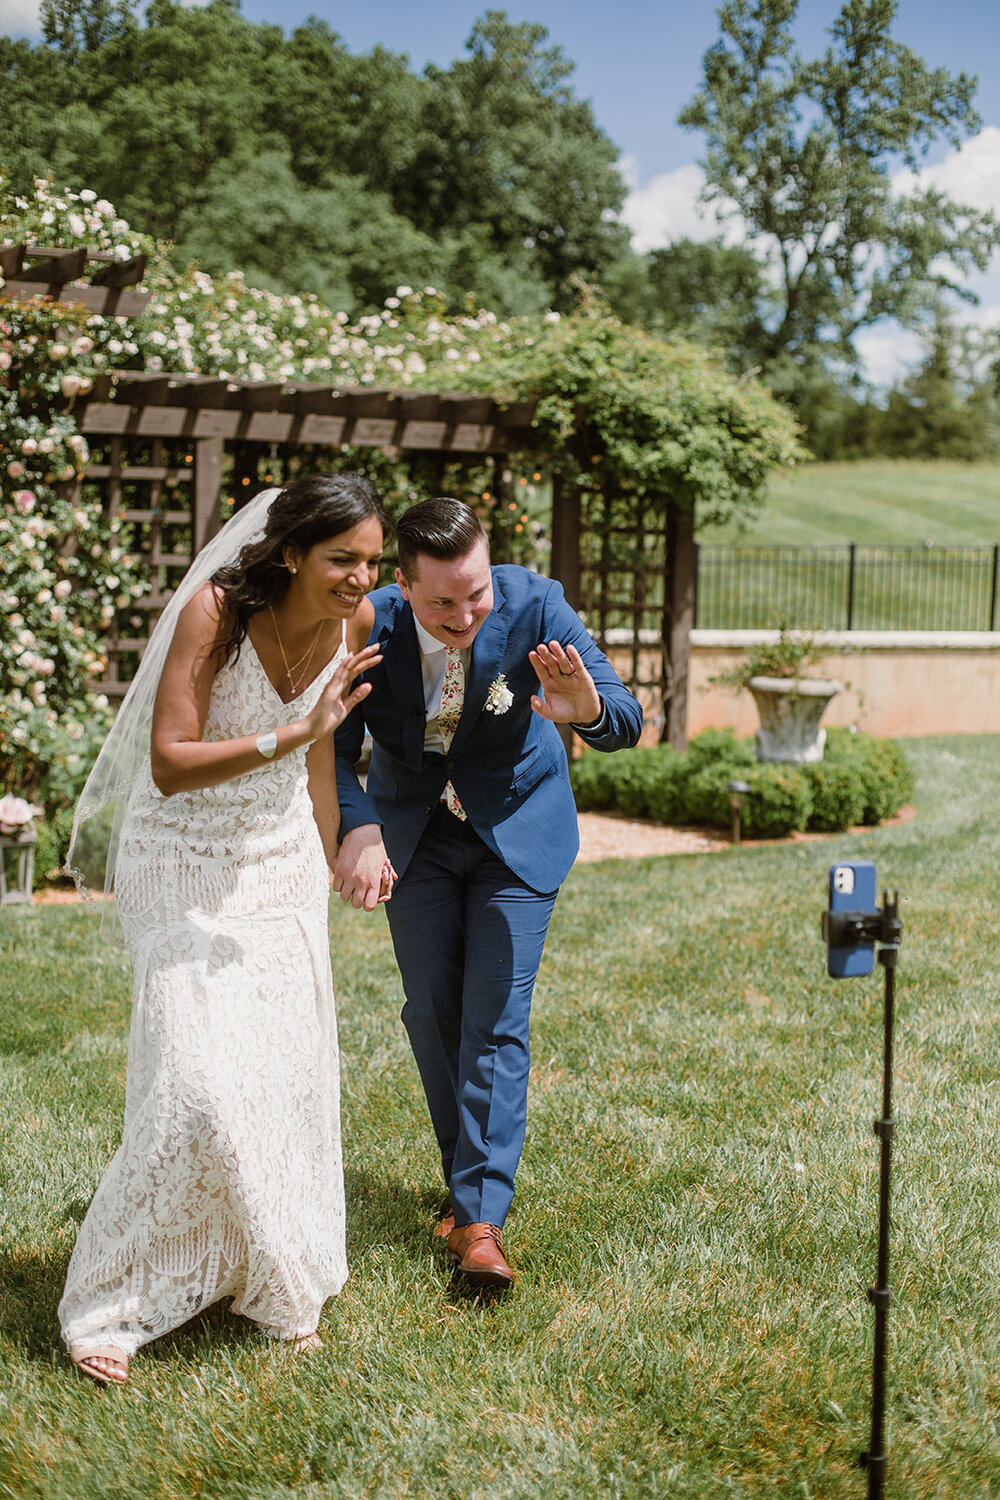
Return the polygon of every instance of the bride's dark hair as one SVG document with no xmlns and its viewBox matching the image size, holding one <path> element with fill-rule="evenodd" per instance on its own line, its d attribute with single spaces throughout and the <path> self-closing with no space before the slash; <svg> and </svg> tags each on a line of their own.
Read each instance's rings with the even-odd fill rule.
<svg viewBox="0 0 1000 1500">
<path fill-rule="evenodd" d="M 291 583 L 283 553 L 289 545 L 304 553 L 317 544 L 349 530 L 371 516 L 379 521 L 385 539 L 391 531 L 391 524 L 373 484 L 355 473 L 309 475 L 292 483 L 275 497 L 269 508 L 263 536 L 243 548 L 235 562 L 218 570 L 211 580 L 221 592 L 232 626 L 224 645 L 226 660 L 239 652 L 252 616 L 283 598 Z"/>
</svg>

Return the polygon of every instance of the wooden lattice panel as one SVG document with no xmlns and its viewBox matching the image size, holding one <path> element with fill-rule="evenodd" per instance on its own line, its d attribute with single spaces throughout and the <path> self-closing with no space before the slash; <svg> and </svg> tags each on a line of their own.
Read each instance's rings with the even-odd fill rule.
<svg viewBox="0 0 1000 1500">
<path fill-rule="evenodd" d="M 586 497 L 579 536 L 580 556 L 580 606 L 589 628 L 604 649 L 613 653 L 621 675 L 633 691 L 659 689 L 662 669 L 660 645 L 663 629 L 666 524 L 661 508 L 633 503 L 635 512 L 625 522 L 621 503 L 596 494 Z"/>
<path fill-rule="evenodd" d="M 109 668 L 99 689 L 114 698 L 124 695 L 156 620 L 198 549 L 199 521 L 196 499 L 197 447 L 159 437 L 123 436 L 115 434 L 91 440 L 91 457 L 82 484 L 100 491 L 102 511 L 109 518 L 117 516 L 121 523 L 120 544 L 124 551 L 141 556 L 151 590 L 122 610 L 109 628 L 105 642 Z"/>
</svg>

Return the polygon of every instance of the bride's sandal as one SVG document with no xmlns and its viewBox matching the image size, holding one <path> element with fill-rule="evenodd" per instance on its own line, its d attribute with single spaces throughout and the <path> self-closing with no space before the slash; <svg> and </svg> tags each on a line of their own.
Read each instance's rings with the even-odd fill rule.
<svg viewBox="0 0 1000 1500">
<path fill-rule="evenodd" d="M 323 1343 L 316 1332 L 310 1334 L 294 1337 L 286 1341 L 288 1347 L 293 1353 L 298 1354 L 323 1349 Z"/>
<path fill-rule="evenodd" d="M 79 1346 L 71 1347 L 68 1353 L 71 1361 L 81 1373 L 102 1384 L 122 1385 L 127 1382 L 129 1359 L 117 1346 L 109 1345 L 92 1349 L 80 1350 Z"/>
</svg>

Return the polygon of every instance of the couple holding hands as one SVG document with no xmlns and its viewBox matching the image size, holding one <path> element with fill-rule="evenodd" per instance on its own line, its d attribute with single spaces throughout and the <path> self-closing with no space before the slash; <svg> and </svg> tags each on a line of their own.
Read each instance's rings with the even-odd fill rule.
<svg viewBox="0 0 1000 1500">
<path fill-rule="evenodd" d="M 427 1099 L 449 1200 L 434 1233 L 471 1286 L 504 1289 L 515 1279 L 501 1240 L 525 1133 L 531 996 L 555 899 L 578 850 L 577 820 L 558 723 L 602 751 L 636 744 L 643 714 L 554 582 L 515 565 L 491 566 L 487 536 L 475 512 L 457 499 L 426 499 L 398 521 L 396 583 L 372 592 L 390 525 L 374 488 L 357 475 L 312 476 L 257 496 L 198 556 L 161 618 L 79 804 L 70 859 L 95 815 L 112 828 L 106 868 L 133 961 L 134 983 L 123 1137 L 78 1234 L 59 1311 L 64 1340 L 78 1369 L 102 1383 L 123 1383 L 133 1353 L 222 1297 L 270 1337 L 314 1348 L 321 1309 L 347 1278 L 337 1043 L 328 928 L 329 871 L 340 898 L 368 911 L 384 902 L 405 997 L 402 1015 Z M 366 731 L 374 746 L 365 786 L 355 770 Z"/>
</svg>

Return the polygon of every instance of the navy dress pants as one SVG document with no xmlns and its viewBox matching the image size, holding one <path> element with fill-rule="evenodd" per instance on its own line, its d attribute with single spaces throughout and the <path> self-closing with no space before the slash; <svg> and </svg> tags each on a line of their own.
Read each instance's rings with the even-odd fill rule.
<svg viewBox="0 0 1000 1500">
<path fill-rule="evenodd" d="M 514 1194 L 514 1177 L 524 1141 L 529 1063 L 529 1022 L 531 997 L 557 892 L 539 894 L 528 887 L 479 838 L 468 823 L 458 820 L 442 806 L 435 811 L 386 909 L 406 1001 L 402 1015 L 424 1088 L 457 1223 L 486 1222 L 503 1226 Z"/>
</svg>

